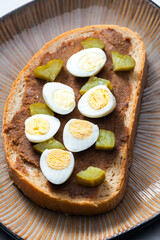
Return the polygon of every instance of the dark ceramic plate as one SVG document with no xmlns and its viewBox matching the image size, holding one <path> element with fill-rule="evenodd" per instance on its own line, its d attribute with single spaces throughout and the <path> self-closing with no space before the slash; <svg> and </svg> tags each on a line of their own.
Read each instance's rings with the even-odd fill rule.
<svg viewBox="0 0 160 240">
<path fill-rule="evenodd" d="M 159 72 L 159 39 L 160 13 L 158 7 L 149 1 L 141 0 L 129 1 L 131 0 L 103 0 L 99 1 L 79 0 L 45 0 L 43 1 L 39 0 L 31 3 L 7 15 L 0 20 L 0 101 L 1 128 L 2 124 L 3 108 L 12 85 L 19 73 L 36 52 L 47 42 L 63 32 L 76 28 L 88 25 L 103 24 L 115 24 L 128 27 L 139 33 L 145 43 L 148 62 L 148 70 L 147 83 L 143 95 L 137 132 L 134 148 L 127 191 L 123 200 L 115 209 L 105 214 L 93 217 L 71 216 L 67 216 L 63 214 L 54 212 L 38 207 L 22 194 L 13 184 L 9 176 L 1 137 L 0 142 L 0 189 L 1 193 L 0 198 L 0 215 L 1 223 L 8 229 L 22 238 L 27 239 L 90 239 L 99 239 L 112 238 L 130 230 L 154 218 L 160 213 L 160 201 L 159 197 L 160 189 L 160 106 L 160 84 L 158 76 Z"/>
</svg>

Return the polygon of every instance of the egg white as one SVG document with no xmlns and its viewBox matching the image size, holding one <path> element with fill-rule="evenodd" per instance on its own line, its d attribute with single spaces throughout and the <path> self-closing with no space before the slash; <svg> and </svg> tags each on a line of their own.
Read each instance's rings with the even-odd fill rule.
<svg viewBox="0 0 160 240">
<path fill-rule="evenodd" d="M 75 101 L 75 96 L 74 92 L 72 88 L 64 84 L 56 82 L 51 82 L 53 83 L 46 83 L 43 87 L 43 92 L 42 90 L 43 97 L 45 102 L 48 106 L 50 108 L 55 112 L 59 114 L 64 115 L 68 114 L 74 110 L 76 104 Z M 72 94 L 74 102 L 73 106 L 72 106 L 68 109 L 61 108 L 56 102 L 55 103 L 52 96 L 54 92 L 55 91 L 57 90 L 65 90 Z"/>
<path fill-rule="evenodd" d="M 98 138 L 99 134 L 99 130 L 98 126 L 92 123 L 91 122 L 93 129 L 92 133 L 90 137 L 86 139 L 78 139 L 72 136 L 69 130 L 69 126 L 71 122 L 79 119 L 70 119 L 66 124 L 63 131 L 63 142 L 67 150 L 74 152 L 79 152 L 89 148 L 90 147 L 95 143 Z"/>
<path fill-rule="evenodd" d="M 65 182 L 70 176 L 74 168 L 74 157 L 72 153 L 68 151 L 65 152 L 68 152 L 70 154 L 71 158 L 71 160 L 68 166 L 64 169 L 57 169 L 57 170 L 52 168 L 48 166 L 47 159 L 48 154 L 52 151 L 52 149 L 50 150 L 46 149 L 42 154 L 40 158 L 40 167 L 42 172 L 47 179 L 54 184 L 61 184 Z"/>
<path fill-rule="evenodd" d="M 68 60 L 66 66 L 67 70 L 73 75 L 79 77 L 88 77 L 94 75 L 96 75 L 103 67 L 107 59 L 106 55 L 103 50 L 102 50 L 98 48 L 88 48 L 90 49 L 85 49 L 80 51 L 75 54 L 72 55 Z M 104 60 L 102 64 L 93 70 L 91 71 L 87 71 L 81 68 L 79 63 L 80 59 L 88 53 L 96 53 L 101 54 L 104 58 Z"/>
<path fill-rule="evenodd" d="M 109 89 L 104 85 L 101 85 L 94 87 L 87 91 L 80 99 L 78 103 L 78 108 L 81 114 L 87 117 L 94 118 L 99 118 L 105 116 L 109 114 L 115 109 L 116 105 L 116 100 L 115 98 Z M 91 93 L 97 89 L 104 89 L 108 91 L 109 95 L 109 101 L 107 105 L 103 108 L 98 110 L 93 109 L 89 104 L 88 101 L 88 99 Z"/>
<path fill-rule="evenodd" d="M 45 141 L 49 139 L 55 135 L 58 130 L 60 126 L 60 122 L 59 119 L 55 118 L 55 117 L 44 114 L 38 114 L 34 115 L 30 117 L 25 120 L 25 134 L 27 138 L 30 142 L 37 143 Z M 28 133 L 27 134 L 26 127 L 27 129 L 27 124 L 33 119 L 37 118 L 41 118 L 41 117 L 46 119 L 48 121 L 49 125 L 49 130 L 46 134 L 42 135 L 32 135 Z"/>
</svg>

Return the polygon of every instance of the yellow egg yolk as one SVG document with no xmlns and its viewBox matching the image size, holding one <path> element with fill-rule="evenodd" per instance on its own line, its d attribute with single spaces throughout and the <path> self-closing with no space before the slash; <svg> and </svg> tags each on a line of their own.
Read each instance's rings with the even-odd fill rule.
<svg viewBox="0 0 160 240">
<path fill-rule="evenodd" d="M 109 94 L 107 90 L 103 89 L 97 89 L 95 90 L 89 95 L 88 102 L 91 108 L 96 109 L 94 110 L 98 110 L 102 109 L 108 104 L 109 100 Z"/>
<path fill-rule="evenodd" d="M 93 129 L 92 124 L 90 122 L 83 120 L 74 120 L 70 123 L 69 127 L 69 131 L 73 137 L 80 139 L 86 139 L 90 137 L 92 133 Z"/>
<path fill-rule="evenodd" d="M 42 135 L 46 134 L 49 130 L 50 126 L 48 121 L 44 118 L 41 117 L 37 118 L 39 117 L 35 118 L 29 121 L 29 122 L 26 127 L 26 132 L 31 135 Z"/>
<path fill-rule="evenodd" d="M 58 170 L 66 168 L 70 163 L 71 159 L 71 157 L 69 153 L 63 150 L 58 149 L 54 149 L 48 154 L 47 158 L 47 162 L 48 166 L 54 169 L 57 169 Z"/>
<path fill-rule="evenodd" d="M 69 92 L 65 90 L 59 89 L 60 90 L 55 90 L 52 95 L 53 99 L 54 102 L 63 109 L 71 109 L 69 108 L 73 107 L 75 101 L 72 93 Z"/>
<path fill-rule="evenodd" d="M 101 66 L 104 62 L 105 60 L 104 56 L 100 55 L 102 54 L 96 53 L 89 53 L 85 55 L 80 59 L 79 64 L 80 68 L 83 70 L 90 72 Z"/>
</svg>

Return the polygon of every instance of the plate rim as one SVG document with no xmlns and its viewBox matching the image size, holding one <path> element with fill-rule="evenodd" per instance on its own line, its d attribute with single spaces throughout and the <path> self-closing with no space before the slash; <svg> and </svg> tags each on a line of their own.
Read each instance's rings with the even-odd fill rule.
<svg viewBox="0 0 160 240">
<path fill-rule="evenodd" d="M 160 212 L 158 213 L 144 221 L 136 225 L 121 232 L 108 238 L 104 238 L 104 240 L 112 240 L 120 237 L 120 238 L 131 234 L 132 232 L 140 230 L 141 228 L 145 228 L 145 226 L 154 222 L 160 219 Z M 2 21 L 5 21 L 5 19 L 10 17 L 10 16 L 15 14 L 26 8 L 30 5 L 32 5 L 39 1 L 40 0 L 34 0 L 31 2 L 25 3 L 25 4 L 9 12 L 1 17 L 0 18 L 0 24 L 4 22 Z M 2 223 L 0 221 L 0 228 L 10 236 L 15 239 L 18 240 L 23 240 L 23 238 L 22 238 L 15 233 L 7 227 Z M 160 6 L 156 4 L 156 3 L 151 0 L 145 0 L 143 1 L 149 2 L 153 5 L 160 10 Z M 41 0 L 44 1 L 46 0 Z"/>
<path fill-rule="evenodd" d="M 152 224 L 154 222 L 159 220 L 160 218 L 160 213 L 157 214 L 143 222 L 138 224 L 139 225 L 136 225 L 131 228 L 117 234 L 109 238 L 105 238 L 104 240 L 113 240 L 117 238 L 117 239 L 118 240 L 118 238 L 120 238 L 124 236 L 128 236 L 134 232 L 144 228 L 148 225 Z M 23 240 L 23 238 L 22 238 L 13 232 L 3 224 L 0 221 L 0 228 L 10 236 L 16 240 Z"/>
</svg>

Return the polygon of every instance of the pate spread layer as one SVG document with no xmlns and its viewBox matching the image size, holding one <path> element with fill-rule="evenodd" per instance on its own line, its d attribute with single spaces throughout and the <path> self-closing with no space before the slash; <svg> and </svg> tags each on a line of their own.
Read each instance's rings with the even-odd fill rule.
<svg viewBox="0 0 160 240">
<path fill-rule="evenodd" d="M 105 52 L 107 57 L 107 61 L 105 65 L 98 75 L 98 77 L 110 80 L 113 87 L 112 91 L 116 99 L 117 104 L 115 110 L 109 115 L 105 117 L 96 119 L 90 119 L 81 115 L 77 108 L 77 107 L 69 114 L 64 116 L 55 113 L 55 117 L 59 119 L 61 123 L 61 127 L 55 137 L 58 141 L 63 142 L 63 130 L 66 123 L 72 118 L 86 120 L 98 125 L 100 129 L 104 129 L 109 130 L 115 133 L 116 141 L 116 145 L 113 151 L 97 151 L 94 146 L 82 152 L 74 153 L 75 161 L 75 168 L 70 178 L 64 184 L 57 186 L 48 182 L 51 191 L 60 192 L 67 192 L 72 197 L 82 196 L 88 198 L 94 197 L 97 193 L 98 187 L 90 188 L 83 187 L 77 183 L 75 175 L 80 171 L 86 169 L 90 166 L 94 166 L 106 170 L 110 165 L 127 139 L 128 135 L 126 127 L 124 125 L 125 112 L 130 98 L 131 87 L 128 82 L 129 72 L 124 72 L 114 73 L 111 58 L 111 51 L 114 50 L 122 54 L 128 54 L 131 46 L 130 39 L 128 38 L 123 38 L 121 34 L 112 29 L 105 29 L 107 30 L 96 31 L 88 35 L 87 37 L 96 37 L 105 43 Z M 26 87 L 22 103 L 21 109 L 13 118 L 4 131 L 12 144 L 13 149 L 17 151 L 18 155 L 16 165 L 17 168 L 27 174 L 25 168 L 22 163 L 25 161 L 35 165 L 39 168 L 39 163 L 40 155 L 33 150 L 32 143 L 27 140 L 24 133 L 24 121 L 30 116 L 29 107 L 30 104 L 38 102 L 44 102 L 42 95 L 42 91 L 43 85 L 47 82 L 35 78 L 33 72 L 30 72 L 26 79 Z M 83 48 L 80 42 L 86 38 L 81 37 L 63 42 L 61 46 L 53 54 L 47 53 L 40 59 L 40 66 L 54 59 L 62 59 L 64 62 L 63 68 L 55 81 L 66 84 L 73 88 L 76 98 L 76 104 L 81 96 L 79 91 L 88 79 L 89 78 L 83 78 L 75 77 L 68 72 L 66 68 L 66 63 L 70 56 L 83 49 Z"/>
</svg>

